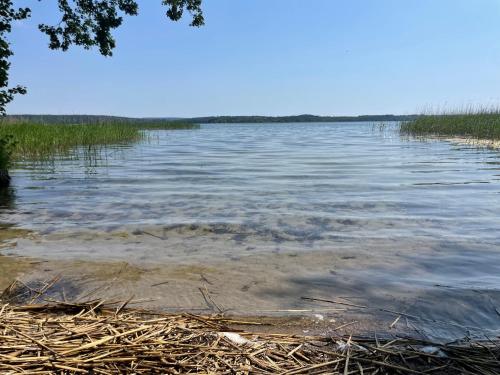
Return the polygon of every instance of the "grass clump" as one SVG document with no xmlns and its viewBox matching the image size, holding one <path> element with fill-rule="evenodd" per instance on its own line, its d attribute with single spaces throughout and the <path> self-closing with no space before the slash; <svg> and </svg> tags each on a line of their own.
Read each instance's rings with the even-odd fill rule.
<svg viewBox="0 0 500 375">
<path fill-rule="evenodd" d="M 464 111 L 450 112 L 446 112 L 435 114 L 425 114 L 420 116 L 415 119 L 401 123 L 400 130 L 403 135 L 418 136 L 428 136 L 457 137 L 469 139 L 498 141 L 500 138 L 500 109 L 469 109 Z"/>
<path fill-rule="evenodd" d="M 9 186 L 11 179 L 8 170 L 10 166 L 12 158 L 12 149 L 15 143 L 13 141 L 11 136 L 5 135 L 4 137 L 0 136 L 0 188 L 4 188 Z"/>
<path fill-rule="evenodd" d="M 14 143 L 12 139 L 12 136 L 0 136 L 0 170 L 6 171 L 9 167 L 11 162 L 12 150 Z"/>
<path fill-rule="evenodd" d="M 85 147 L 89 148 L 119 144 L 127 144 L 139 141 L 148 137 L 144 130 L 162 130 L 189 129 L 197 127 L 197 125 L 189 124 L 163 122 L 123 123 L 114 122 L 108 123 L 76 124 L 72 125 L 66 124 L 43 124 L 23 122 L 2 122 L 0 126 L 0 140 L 9 137 L 15 140 L 11 148 L 12 158 L 17 159 L 23 159 L 42 160 L 68 154 L 77 147 Z"/>
</svg>

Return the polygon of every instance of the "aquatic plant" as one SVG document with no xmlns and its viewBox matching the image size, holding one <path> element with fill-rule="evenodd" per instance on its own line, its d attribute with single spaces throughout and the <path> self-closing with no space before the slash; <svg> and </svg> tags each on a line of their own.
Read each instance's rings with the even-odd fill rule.
<svg viewBox="0 0 500 375">
<path fill-rule="evenodd" d="M 400 131 L 402 135 L 419 136 L 429 136 L 460 137 L 469 139 L 492 140 L 500 140 L 500 108 L 466 108 L 465 110 L 453 111 L 444 111 L 437 113 L 425 113 L 413 120 L 401 122 Z"/>
<path fill-rule="evenodd" d="M 0 188 L 4 187 L 8 187 L 10 184 L 10 177 L 8 171 L 8 169 L 11 163 L 11 159 L 12 149 L 14 145 L 13 141 L 12 136 L 7 136 L 1 137 L 0 135 Z"/>
<path fill-rule="evenodd" d="M 147 137 L 145 130 L 167 130 L 196 128 L 198 125 L 166 122 L 116 123 L 74 124 L 75 125 L 49 124 L 6 122 L 0 124 L 0 138 L 11 137 L 15 140 L 11 148 L 12 159 L 20 159 L 41 160 L 67 154 L 78 147 L 93 147 L 132 143 L 143 139 Z"/>
<path fill-rule="evenodd" d="M 10 162 L 10 153 L 7 146 L 8 143 L 6 139 L 1 138 L 0 141 L 0 170 L 4 170 L 7 169 Z"/>
</svg>

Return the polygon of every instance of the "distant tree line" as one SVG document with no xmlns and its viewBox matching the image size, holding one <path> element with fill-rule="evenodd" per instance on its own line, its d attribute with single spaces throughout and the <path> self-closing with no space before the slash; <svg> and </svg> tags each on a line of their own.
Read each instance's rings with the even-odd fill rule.
<svg viewBox="0 0 500 375">
<path fill-rule="evenodd" d="M 416 118 L 418 115 L 394 115 L 390 114 L 384 115 L 372 115 L 350 116 L 320 116 L 304 114 L 306 115 L 286 116 L 225 116 L 197 117 L 182 120 L 199 123 L 297 123 L 302 122 L 306 123 L 319 122 L 361 122 L 390 121 L 407 121 Z"/>
<path fill-rule="evenodd" d="M 135 118 L 115 116 L 99 115 L 42 115 L 22 114 L 20 115 L 7 115 L 0 119 L 0 123 L 26 123 L 49 124 L 93 124 L 126 123 L 134 124 L 147 123 L 156 123 L 154 122 L 162 123 L 166 121 L 172 122 L 172 121 L 177 119 L 167 118 Z"/>
<path fill-rule="evenodd" d="M 207 123 L 297 123 L 302 122 L 306 123 L 317 122 L 345 122 L 408 121 L 412 120 L 418 117 L 417 115 L 397 115 L 387 114 L 385 115 L 338 116 L 324 116 L 308 115 L 286 116 L 218 116 L 186 118 L 135 118 L 112 116 L 86 115 L 9 115 L 3 118 L 2 122 L 22 122 L 52 124 L 76 124 L 117 123 L 149 123 L 169 121 L 173 122 L 194 123 L 198 124 Z"/>
</svg>

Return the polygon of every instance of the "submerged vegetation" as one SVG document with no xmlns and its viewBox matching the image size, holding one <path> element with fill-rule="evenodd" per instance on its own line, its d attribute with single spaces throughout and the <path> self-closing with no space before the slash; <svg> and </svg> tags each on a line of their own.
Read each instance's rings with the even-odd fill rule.
<svg viewBox="0 0 500 375">
<path fill-rule="evenodd" d="M 500 109 L 482 109 L 469 109 L 464 111 L 450 112 L 446 112 L 435 114 L 426 114 L 409 121 L 405 121 L 401 123 L 400 131 L 402 135 L 419 136 L 458 137 L 471 140 L 479 140 L 500 141 Z"/>
<path fill-rule="evenodd" d="M 190 124 L 166 122 L 146 122 L 134 123 L 130 122 L 122 123 L 118 122 L 64 125 L 60 124 L 43 124 L 24 122 L 16 122 L 6 121 L 0 124 L 0 139 L 12 139 L 9 152 L 14 160 L 25 159 L 41 160 L 67 154 L 78 147 L 86 147 L 90 148 L 115 144 L 123 144 L 135 142 L 147 138 L 146 130 L 168 130 L 197 128 L 197 125 Z M 2 148 L 0 144 L 0 170 L 2 166 Z"/>
</svg>

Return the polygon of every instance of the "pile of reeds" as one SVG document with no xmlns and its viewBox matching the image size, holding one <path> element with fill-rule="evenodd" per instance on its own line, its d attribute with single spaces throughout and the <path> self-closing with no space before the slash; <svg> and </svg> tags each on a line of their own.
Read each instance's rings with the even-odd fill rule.
<svg viewBox="0 0 500 375">
<path fill-rule="evenodd" d="M 182 373 L 235 374 L 264 373 L 271 374 L 451 374 L 500 374 L 500 349 L 494 342 L 441 345 L 401 338 L 390 340 L 312 337 L 302 337 L 280 334 L 259 334 L 235 330 L 230 328 L 252 323 L 232 320 L 219 316 L 206 317 L 188 314 L 170 315 L 117 307 L 104 306 L 100 301 L 85 304 L 55 303 L 17 306 L 4 303 L 0 308 L 0 374 L 178 374 Z"/>
</svg>

